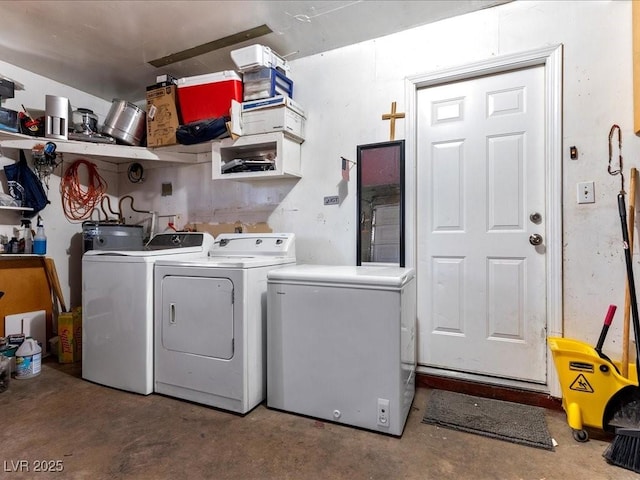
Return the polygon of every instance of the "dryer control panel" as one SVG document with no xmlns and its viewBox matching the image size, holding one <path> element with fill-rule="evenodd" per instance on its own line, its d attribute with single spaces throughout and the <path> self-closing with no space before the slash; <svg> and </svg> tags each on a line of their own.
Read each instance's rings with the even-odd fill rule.
<svg viewBox="0 0 640 480">
<path fill-rule="evenodd" d="M 274 256 L 291 258 L 295 258 L 295 234 L 289 233 L 264 233 L 260 234 L 222 234 L 217 237 L 215 244 L 210 252 L 210 256 L 240 256 L 244 257 L 265 256 Z"/>
<path fill-rule="evenodd" d="M 179 248 L 198 247 L 205 246 L 212 239 L 211 235 L 205 232 L 174 232 L 172 233 L 161 233 L 154 236 L 146 245 L 146 249 L 151 250 L 158 250 Z"/>
</svg>

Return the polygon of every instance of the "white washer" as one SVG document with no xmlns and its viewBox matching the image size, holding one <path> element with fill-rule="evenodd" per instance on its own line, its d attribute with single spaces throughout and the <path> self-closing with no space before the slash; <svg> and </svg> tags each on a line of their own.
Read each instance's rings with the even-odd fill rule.
<svg viewBox="0 0 640 480">
<path fill-rule="evenodd" d="M 175 232 L 155 235 L 142 251 L 118 251 L 90 250 L 83 255 L 82 264 L 82 378 L 111 387 L 146 395 L 153 392 L 153 275 L 154 263 L 160 259 L 204 256 L 214 244 L 214 238 L 208 233 Z"/>
<path fill-rule="evenodd" d="M 268 274 L 267 407 L 279 409 L 398 436 L 402 434 L 415 393 L 416 350 L 415 346 L 416 316 L 416 292 L 414 269 L 384 266 L 343 266 L 295 265 L 272 271 Z"/>
<path fill-rule="evenodd" d="M 207 258 L 163 261 L 156 262 L 155 275 L 156 324 L 155 329 L 155 392 L 243 414 L 248 412 L 265 399 L 266 361 L 265 344 L 267 273 L 284 265 L 295 263 L 294 234 L 223 234 L 217 237 L 216 244 Z"/>
</svg>

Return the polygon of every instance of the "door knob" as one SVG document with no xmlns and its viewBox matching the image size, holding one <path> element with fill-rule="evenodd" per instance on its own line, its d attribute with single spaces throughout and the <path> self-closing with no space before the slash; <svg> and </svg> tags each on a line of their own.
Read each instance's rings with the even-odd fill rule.
<svg viewBox="0 0 640 480">
<path fill-rule="evenodd" d="M 539 224 L 540 223 L 542 219 L 542 215 L 540 213 L 536 212 L 535 212 L 531 214 L 530 215 L 530 221 L 535 224 Z"/>
<path fill-rule="evenodd" d="M 530 244 L 536 246 L 541 245 L 543 240 L 542 236 L 538 234 L 532 234 L 531 236 L 530 234 L 529 240 Z"/>
</svg>

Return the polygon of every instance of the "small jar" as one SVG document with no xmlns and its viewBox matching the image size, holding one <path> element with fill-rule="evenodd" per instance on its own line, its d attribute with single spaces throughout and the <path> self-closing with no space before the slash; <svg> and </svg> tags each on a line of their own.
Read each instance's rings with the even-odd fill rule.
<svg viewBox="0 0 640 480">
<path fill-rule="evenodd" d="M 75 132 L 80 133 L 89 134 L 98 132 L 98 117 L 92 110 L 85 108 L 78 108 L 72 112 L 72 122 Z"/>
</svg>

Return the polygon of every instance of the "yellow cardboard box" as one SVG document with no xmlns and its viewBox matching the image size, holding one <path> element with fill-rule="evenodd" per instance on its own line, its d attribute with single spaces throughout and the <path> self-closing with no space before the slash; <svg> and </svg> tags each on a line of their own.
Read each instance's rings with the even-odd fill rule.
<svg viewBox="0 0 640 480">
<path fill-rule="evenodd" d="M 58 316 L 57 330 L 59 339 L 58 346 L 58 359 L 59 363 L 73 363 L 81 360 L 82 356 L 82 312 L 80 306 L 71 312 L 60 313 Z"/>
</svg>

